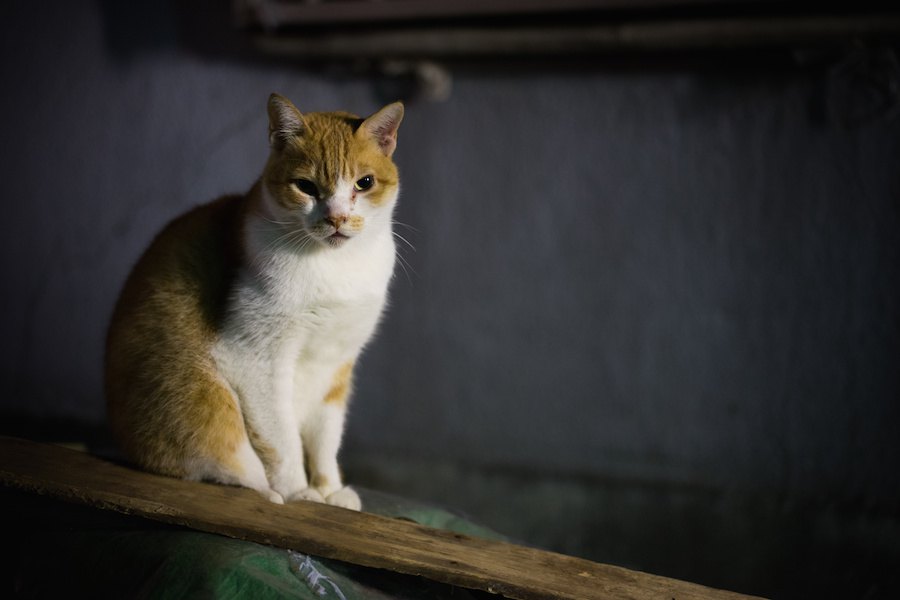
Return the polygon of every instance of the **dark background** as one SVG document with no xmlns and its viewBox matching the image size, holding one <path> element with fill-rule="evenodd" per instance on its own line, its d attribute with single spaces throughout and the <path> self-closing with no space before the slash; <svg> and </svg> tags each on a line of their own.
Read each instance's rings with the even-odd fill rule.
<svg viewBox="0 0 900 600">
<path fill-rule="evenodd" d="M 454 90 L 445 102 L 409 102 L 396 156 L 403 177 L 398 230 L 416 249 L 399 248 L 409 267 L 394 278 L 390 311 L 361 365 L 344 452 L 349 480 L 450 505 L 523 542 L 670 576 L 773 597 L 889 597 L 900 588 L 894 569 L 900 561 L 900 370 L 900 132 L 897 52 L 888 44 L 850 44 L 810 56 L 796 51 L 623 57 L 450 66 Z M 106 321 L 129 268 L 162 224 L 197 203 L 250 187 L 267 157 L 265 98 L 278 90 L 305 111 L 343 109 L 368 115 L 387 101 L 383 77 L 245 55 L 222 10 L 205 19 L 173 4 L 82 2 L 6 2 L 3 9 L 0 163 L 3 185 L 0 316 L 3 432 L 69 441 L 103 434 L 102 357 Z"/>
</svg>

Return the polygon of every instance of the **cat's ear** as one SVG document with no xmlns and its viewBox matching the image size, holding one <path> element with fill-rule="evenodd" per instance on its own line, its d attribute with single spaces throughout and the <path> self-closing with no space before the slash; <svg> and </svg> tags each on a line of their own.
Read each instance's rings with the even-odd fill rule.
<svg viewBox="0 0 900 600">
<path fill-rule="evenodd" d="M 397 138 L 397 131 L 404 114 L 404 105 L 398 101 L 386 106 L 371 116 L 364 120 L 359 129 L 373 138 L 386 156 L 390 157 L 396 148 Z"/>
<path fill-rule="evenodd" d="M 286 98 L 273 92 L 269 97 L 267 109 L 269 120 L 269 142 L 271 147 L 280 151 L 288 141 L 294 137 L 301 134 L 306 128 L 306 124 L 299 110 Z"/>
</svg>

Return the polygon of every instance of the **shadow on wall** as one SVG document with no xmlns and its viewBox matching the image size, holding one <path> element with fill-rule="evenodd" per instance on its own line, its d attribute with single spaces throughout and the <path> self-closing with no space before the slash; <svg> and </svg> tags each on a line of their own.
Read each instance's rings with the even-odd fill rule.
<svg viewBox="0 0 900 600">
<path fill-rule="evenodd" d="M 230 1 L 198 0 L 159 2 L 140 0 L 125 4 L 111 0 L 100 0 L 99 4 L 102 9 L 104 41 L 110 55 L 119 60 L 126 61 L 143 54 L 172 50 L 176 48 L 201 56 L 233 61 L 246 60 L 248 49 L 247 38 L 235 29 Z"/>
</svg>

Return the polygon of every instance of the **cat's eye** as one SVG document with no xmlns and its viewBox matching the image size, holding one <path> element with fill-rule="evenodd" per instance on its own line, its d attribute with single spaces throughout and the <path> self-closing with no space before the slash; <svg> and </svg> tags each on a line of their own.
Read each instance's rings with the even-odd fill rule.
<svg viewBox="0 0 900 600">
<path fill-rule="evenodd" d="M 291 183 L 298 189 L 305 194 L 314 197 L 318 197 L 319 192 L 317 186 L 312 181 L 305 179 L 296 179 Z"/>
<path fill-rule="evenodd" d="M 358 180 L 354 185 L 354 188 L 358 191 L 365 191 L 369 189 L 374 185 L 375 181 L 374 176 L 370 175 L 367 175 Z"/>
</svg>

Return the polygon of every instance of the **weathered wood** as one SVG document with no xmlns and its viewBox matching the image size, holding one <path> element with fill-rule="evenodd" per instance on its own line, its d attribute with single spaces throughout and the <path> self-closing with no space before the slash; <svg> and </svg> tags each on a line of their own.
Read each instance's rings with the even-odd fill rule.
<svg viewBox="0 0 900 600">
<path fill-rule="evenodd" d="M 605 598 L 644 600 L 739 599 L 747 596 L 540 550 L 428 528 L 410 522 L 303 501 L 283 506 L 271 504 L 249 489 L 183 481 L 144 473 L 66 448 L 0 436 L 0 482 L 6 487 L 36 493 L 67 501 L 294 550 L 331 559 L 418 576 L 453 585 L 482 590 L 517 599 L 558 598 L 576 599 Z"/>
</svg>

